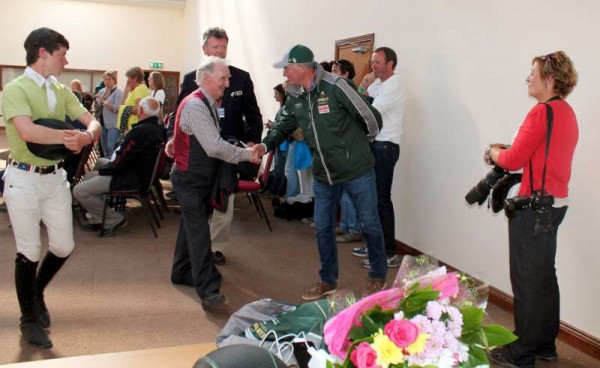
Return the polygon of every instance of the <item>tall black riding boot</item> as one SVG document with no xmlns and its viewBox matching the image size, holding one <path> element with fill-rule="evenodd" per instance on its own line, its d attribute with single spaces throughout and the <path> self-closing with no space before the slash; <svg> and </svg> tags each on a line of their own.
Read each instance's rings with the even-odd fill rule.
<svg viewBox="0 0 600 368">
<path fill-rule="evenodd" d="M 35 300 L 34 298 L 36 312 L 39 322 L 43 328 L 47 328 L 50 326 L 51 322 L 50 316 L 44 300 L 44 290 L 54 276 L 60 269 L 69 257 L 69 256 L 62 258 L 58 257 L 49 251 L 48 251 L 42 262 L 39 270 L 37 274 L 35 289 Z"/>
<path fill-rule="evenodd" d="M 17 295 L 22 315 L 20 321 L 20 329 L 24 340 L 35 347 L 46 348 L 51 348 L 53 344 L 48 335 L 39 323 L 35 312 L 34 301 L 34 293 L 36 273 L 38 262 L 32 262 L 19 252 L 15 261 L 15 280 Z"/>
</svg>

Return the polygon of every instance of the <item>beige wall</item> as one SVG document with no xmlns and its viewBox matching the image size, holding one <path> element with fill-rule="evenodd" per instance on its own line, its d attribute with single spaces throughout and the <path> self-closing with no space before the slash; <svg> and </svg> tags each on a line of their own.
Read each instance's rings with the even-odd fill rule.
<svg viewBox="0 0 600 368">
<path fill-rule="evenodd" d="M 121 74 L 131 65 L 146 65 L 150 61 L 163 61 L 167 70 L 191 71 L 200 61 L 201 32 L 209 26 L 223 26 L 230 35 L 229 59 L 233 64 L 250 72 L 265 120 L 274 116 L 277 106 L 272 97 L 272 87 L 283 80 L 281 72 L 269 66 L 291 45 L 302 42 L 312 48 L 318 60 L 331 60 L 334 55 L 334 40 L 375 32 L 375 45 L 395 48 L 400 60 L 398 71 L 404 79 L 409 95 L 400 161 L 397 166 L 393 195 L 396 212 L 396 237 L 510 293 L 506 220 L 502 215 L 494 215 L 485 206 L 468 208 L 463 197 L 488 171 L 481 158 L 484 147 L 491 142 L 508 142 L 534 102 L 528 98 L 524 82 L 533 56 L 561 49 L 571 55 L 580 74 L 580 83 L 569 99 L 579 118 L 580 139 L 574 161 L 569 212 L 560 230 L 557 267 L 562 296 L 562 320 L 600 338 L 600 316 L 595 309 L 600 303 L 600 287 L 597 282 L 600 257 L 597 232 L 600 197 L 595 184 L 600 181 L 598 168 L 600 126 L 595 122 L 600 114 L 596 81 L 600 80 L 600 71 L 597 67 L 598 52 L 591 41 L 600 31 L 595 15 L 600 13 L 600 1 L 582 0 L 566 8 L 564 2 L 556 0 L 499 1 L 489 0 L 374 0 L 361 2 L 361 9 L 342 0 L 292 2 L 276 0 L 188 0 L 184 13 L 180 9 L 85 3 L 63 0 L 17 1 L 0 0 L 1 64 L 23 64 L 22 41 L 32 28 L 46 24 L 63 32 L 71 41 L 70 66 L 76 68 L 117 68 Z M 140 35 L 153 35 L 164 48 L 152 44 L 132 52 Z M 126 22 L 136 25 L 133 38 Z M 160 19 L 170 27 L 157 26 Z M 20 24 L 6 31 L 19 18 Z"/>
<path fill-rule="evenodd" d="M 251 73 L 265 119 L 274 117 L 277 106 L 272 97 L 272 86 L 282 81 L 281 71 L 270 66 L 291 44 L 302 43 L 311 47 L 319 61 L 333 59 L 335 40 L 375 32 L 375 46 L 389 46 L 397 51 L 400 61 L 399 73 L 403 76 L 409 96 L 401 155 L 394 182 L 393 199 L 395 205 L 397 238 L 489 282 L 507 292 L 511 292 L 508 268 L 507 223 L 503 215 L 494 215 L 485 206 L 468 208 L 463 196 L 490 170 L 482 162 L 483 148 L 491 142 L 509 142 L 518 126 L 534 103 L 528 96 L 524 81 L 533 56 L 563 49 L 572 57 L 580 74 L 580 83 L 569 99 L 577 114 L 580 126 L 580 139 L 574 162 L 569 212 L 560 230 L 557 269 L 562 295 L 562 320 L 595 336 L 600 336 L 600 316 L 596 310 L 600 302 L 600 287 L 597 282 L 600 263 L 600 248 L 597 234 L 600 199 L 596 185 L 600 178 L 598 167 L 600 126 L 596 122 L 600 112 L 596 82 L 600 79 L 597 63 L 599 53 L 590 42 L 600 31 L 595 15 L 600 14 L 600 1 L 583 0 L 565 8 L 564 2 L 556 0 L 498 1 L 490 0 L 420 1 L 398 0 L 376 0 L 353 3 L 340 0 L 295 2 L 275 0 L 188 0 L 186 20 L 188 46 L 198 42 L 200 31 L 212 25 L 222 25 L 230 35 L 229 60 Z M 186 48 L 186 67 L 197 64 L 198 48 Z"/>
<path fill-rule="evenodd" d="M 149 70 L 149 62 L 163 62 L 163 70 L 178 71 L 182 69 L 183 25 L 184 7 L 157 4 L 152 6 L 137 6 L 116 2 L 95 3 L 87 1 L 69 0 L 0 0 L 0 64 L 25 65 L 25 52 L 23 48 L 23 42 L 31 30 L 44 26 L 52 28 L 62 33 L 70 41 L 70 49 L 67 55 L 69 64 L 66 68 L 82 69 L 117 70 L 119 74 L 118 86 L 123 89 L 126 80 L 124 76 L 126 70 L 135 65 Z"/>
</svg>

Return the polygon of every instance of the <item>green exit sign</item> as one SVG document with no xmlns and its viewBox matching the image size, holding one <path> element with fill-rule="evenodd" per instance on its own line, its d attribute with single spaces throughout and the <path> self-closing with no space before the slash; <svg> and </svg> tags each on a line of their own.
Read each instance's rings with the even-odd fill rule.
<svg viewBox="0 0 600 368">
<path fill-rule="evenodd" d="M 162 69 L 163 67 L 163 63 L 159 62 L 150 62 L 149 65 L 150 68 L 153 69 Z"/>
</svg>

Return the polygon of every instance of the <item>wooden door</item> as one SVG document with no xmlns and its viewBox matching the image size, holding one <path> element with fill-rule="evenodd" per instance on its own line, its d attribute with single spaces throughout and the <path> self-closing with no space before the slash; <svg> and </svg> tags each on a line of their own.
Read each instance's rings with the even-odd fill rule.
<svg viewBox="0 0 600 368">
<path fill-rule="evenodd" d="M 374 34 L 366 34 L 368 35 L 359 36 L 335 41 L 335 60 L 344 59 L 348 60 L 354 64 L 356 74 L 354 80 L 357 87 L 362 80 L 363 77 L 371 71 L 370 66 L 370 61 L 374 46 Z"/>
<path fill-rule="evenodd" d="M 146 85 L 149 74 L 153 71 L 157 71 L 161 73 L 163 77 L 165 85 L 164 89 L 166 97 L 166 102 L 163 108 L 164 114 L 166 115 L 174 111 L 176 102 L 179 92 L 179 82 L 180 74 L 179 72 L 158 70 L 144 70 L 144 77 Z"/>
</svg>

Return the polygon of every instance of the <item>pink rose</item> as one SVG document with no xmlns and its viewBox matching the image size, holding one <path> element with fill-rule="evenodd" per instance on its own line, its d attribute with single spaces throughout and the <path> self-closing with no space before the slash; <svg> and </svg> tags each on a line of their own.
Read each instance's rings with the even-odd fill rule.
<svg viewBox="0 0 600 368">
<path fill-rule="evenodd" d="M 405 348 L 412 344 L 416 339 L 419 333 L 417 325 L 410 321 L 406 320 L 391 320 L 385 325 L 384 330 L 385 335 L 387 335 L 393 343 L 402 348 Z"/>
<path fill-rule="evenodd" d="M 452 272 L 445 275 L 434 280 L 431 284 L 433 290 L 441 291 L 439 298 L 439 300 L 456 296 L 459 292 L 459 288 L 458 279 L 456 273 Z"/>
<path fill-rule="evenodd" d="M 352 352 L 350 358 L 355 367 L 360 368 L 382 368 L 376 362 L 377 356 L 375 351 L 371 347 L 369 343 L 365 342 L 359 343 Z"/>
</svg>

